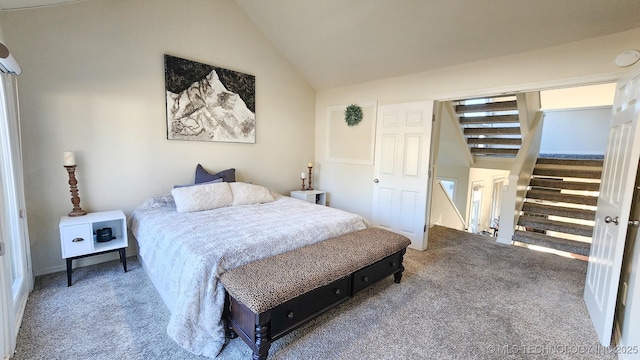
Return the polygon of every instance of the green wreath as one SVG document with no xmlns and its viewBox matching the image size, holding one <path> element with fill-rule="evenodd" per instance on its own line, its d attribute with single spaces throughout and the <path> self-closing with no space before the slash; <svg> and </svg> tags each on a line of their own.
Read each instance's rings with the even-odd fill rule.
<svg viewBox="0 0 640 360">
<path fill-rule="evenodd" d="M 357 105 L 353 104 L 347 106 L 345 112 L 345 120 L 348 126 L 353 126 L 358 124 L 363 118 L 363 112 L 361 107 Z"/>
</svg>

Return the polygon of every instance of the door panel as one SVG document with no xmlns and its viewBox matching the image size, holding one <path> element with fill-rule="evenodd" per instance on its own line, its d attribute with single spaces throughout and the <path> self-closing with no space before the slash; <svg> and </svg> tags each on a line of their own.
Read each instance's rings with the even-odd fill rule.
<svg viewBox="0 0 640 360">
<path fill-rule="evenodd" d="M 382 120 L 377 123 L 374 172 L 375 176 L 372 215 L 373 224 L 410 237 L 412 243 L 410 247 L 422 250 L 426 249 L 427 241 L 425 227 L 427 216 L 427 196 L 430 144 L 433 106 L 433 101 L 379 106 L 377 118 Z"/>
<path fill-rule="evenodd" d="M 414 224 L 417 219 L 415 219 L 416 214 L 420 212 L 419 208 L 421 204 L 419 204 L 420 194 L 414 191 L 406 191 L 402 190 L 401 193 L 400 220 L 399 230 L 404 233 L 410 233 L 415 236 L 420 236 L 422 233 L 416 234 Z"/>
<path fill-rule="evenodd" d="M 422 137 L 418 134 L 407 134 L 405 140 L 405 151 L 404 172 L 404 176 L 412 176 L 416 177 L 419 176 L 420 164 L 420 149 L 422 142 Z"/>
<path fill-rule="evenodd" d="M 603 168 L 600 194 L 598 200 L 593 236 L 585 286 L 584 299 L 600 341 L 605 346 L 610 345 L 622 261 L 635 180 L 640 158 L 640 133 L 637 125 L 640 112 L 640 104 L 638 100 L 640 93 L 640 74 L 635 74 L 618 83 L 612 114 L 611 128 Z"/>
<path fill-rule="evenodd" d="M 397 136 L 393 135 L 385 135 L 382 139 L 382 147 L 381 151 L 382 155 L 381 164 L 381 173 L 388 175 L 394 175 L 395 171 L 396 152 Z"/>
<path fill-rule="evenodd" d="M 378 201 L 379 214 L 378 219 L 378 226 L 391 230 L 394 227 L 391 221 L 393 219 L 392 215 L 393 205 L 393 199 L 394 189 L 381 187 L 379 190 Z"/>
</svg>

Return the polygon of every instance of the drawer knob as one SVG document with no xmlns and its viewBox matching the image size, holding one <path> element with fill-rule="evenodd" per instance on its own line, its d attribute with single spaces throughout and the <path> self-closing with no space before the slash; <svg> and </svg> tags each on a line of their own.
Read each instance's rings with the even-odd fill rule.
<svg viewBox="0 0 640 360">
<path fill-rule="evenodd" d="M 335 288 L 337 289 L 334 289 L 334 293 L 338 295 L 342 292 L 341 291 L 339 288 Z"/>
<path fill-rule="evenodd" d="M 75 238 L 71 241 L 74 242 L 79 242 L 84 241 L 84 239 L 79 237 L 77 238 Z"/>
<path fill-rule="evenodd" d="M 286 315 L 288 317 L 286 318 L 293 319 L 294 315 L 295 314 L 291 311 L 289 311 L 289 313 L 288 311 Z"/>
<path fill-rule="evenodd" d="M 362 279 L 362 281 L 366 282 L 370 281 L 369 280 L 368 276 L 363 276 Z"/>
<path fill-rule="evenodd" d="M 396 267 L 397 265 L 397 263 L 395 262 L 391 262 L 390 265 L 392 267 Z"/>
</svg>

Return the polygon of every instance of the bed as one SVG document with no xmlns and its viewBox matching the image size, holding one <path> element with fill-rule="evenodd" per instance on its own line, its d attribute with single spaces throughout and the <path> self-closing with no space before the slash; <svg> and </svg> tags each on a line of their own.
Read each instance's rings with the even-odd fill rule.
<svg viewBox="0 0 640 360">
<path fill-rule="evenodd" d="M 185 349 L 195 354 L 216 357 L 226 340 L 222 316 L 225 299 L 225 290 L 219 280 L 220 274 L 253 261 L 276 255 L 311 244 L 368 227 L 367 221 L 361 216 L 272 193 L 274 200 L 264 203 L 225 206 L 203 211 L 177 212 L 176 198 L 170 194 L 152 197 L 136 209 L 129 220 L 129 225 L 138 245 L 138 256 L 151 280 L 172 313 L 167 328 L 168 335 Z"/>
</svg>

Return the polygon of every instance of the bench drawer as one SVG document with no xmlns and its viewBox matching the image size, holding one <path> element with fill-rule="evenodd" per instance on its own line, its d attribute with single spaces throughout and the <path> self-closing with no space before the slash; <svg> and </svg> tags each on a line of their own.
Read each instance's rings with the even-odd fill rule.
<svg viewBox="0 0 640 360">
<path fill-rule="evenodd" d="M 274 308 L 271 312 L 271 338 L 274 339 L 334 306 L 336 304 L 346 300 L 350 297 L 350 277 L 347 276 L 327 285 L 311 291 L 298 297 L 284 303 Z"/>
<path fill-rule="evenodd" d="M 401 270 L 402 266 L 402 254 L 400 252 L 387 257 L 382 260 L 375 263 L 358 271 L 353 274 L 353 294 L 367 287 L 373 283 L 384 278 Z"/>
</svg>

